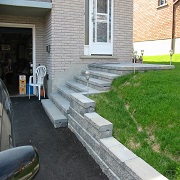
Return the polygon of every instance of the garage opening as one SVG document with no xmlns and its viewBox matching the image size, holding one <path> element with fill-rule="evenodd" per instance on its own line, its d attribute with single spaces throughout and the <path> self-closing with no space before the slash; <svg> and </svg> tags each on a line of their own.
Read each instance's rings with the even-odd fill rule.
<svg viewBox="0 0 180 180">
<path fill-rule="evenodd" d="M 4 27 L 0 27 L 0 77 L 4 82 L 6 85 L 9 92 L 10 96 L 15 96 L 20 94 L 19 89 L 19 76 L 24 75 L 26 76 L 26 83 L 28 83 L 29 77 L 32 73 L 32 65 L 33 61 L 32 54 L 32 28 L 22 28 Z M 25 92 L 21 94 L 26 94 L 26 92 Z"/>
</svg>

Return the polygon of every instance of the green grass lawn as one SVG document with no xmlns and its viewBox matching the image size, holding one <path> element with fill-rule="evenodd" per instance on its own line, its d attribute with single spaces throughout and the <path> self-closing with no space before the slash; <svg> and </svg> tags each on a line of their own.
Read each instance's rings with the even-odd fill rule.
<svg viewBox="0 0 180 180">
<path fill-rule="evenodd" d="M 170 56 L 168 55 L 164 55 L 162 56 L 144 56 L 144 62 L 151 62 L 151 63 L 155 62 L 168 63 L 169 65 L 170 60 Z M 174 54 L 172 57 L 172 65 L 173 63 L 174 62 L 180 62 L 180 54 Z"/>
<path fill-rule="evenodd" d="M 180 55 L 173 55 L 175 69 L 171 70 L 155 71 L 149 71 L 141 73 L 132 74 L 117 78 L 113 81 L 111 90 L 109 92 L 98 95 L 96 95 L 90 97 L 96 101 L 96 112 L 113 123 L 113 136 L 123 144 L 165 176 L 172 180 L 180 180 Z M 144 62 L 150 61 L 154 63 L 160 63 L 164 60 L 166 56 L 156 56 L 152 57 L 144 57 Z"/>
</svg>

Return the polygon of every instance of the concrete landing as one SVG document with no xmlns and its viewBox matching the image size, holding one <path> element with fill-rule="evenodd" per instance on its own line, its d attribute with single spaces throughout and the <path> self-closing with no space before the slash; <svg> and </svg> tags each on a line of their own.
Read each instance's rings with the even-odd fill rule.
<svg viewBox="0 0 180 180">
<path fill-rule="evenodd" d="M 170 69 L 174 69 L 175 67 L 174 65 L 170 65 L 156 64 L 149 64 L 133 63 L 102 63 L 102 64 L 100 63 L 96 64 L 98 63 L 94 63 L 89 65 L 91 67 L 95 66 L 96 67 L 107 69 L 124 70 L 134 70 L 134 66 L 136 69 L 137 70 L 143 71 L 146 70 L 161 70 Z"/>
</svg>

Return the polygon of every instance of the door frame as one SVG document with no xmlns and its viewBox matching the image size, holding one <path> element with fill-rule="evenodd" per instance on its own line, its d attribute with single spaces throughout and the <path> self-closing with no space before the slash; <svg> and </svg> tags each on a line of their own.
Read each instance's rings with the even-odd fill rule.
<svg viewBox="0 0 180 180">
<path fill-rule="evenodd" d="M 89 52 L 90 56 L 91 54 L 95 54 L 97 53 L 93 53 L 92 50 L 93 46 L 92 48 L 93 44 L 93 30 L 92 15 L 93 11 L 92 13 L 93 9 L 93 0 L 89 0 Z M 99 48 L 99 53 L 96 54 L 102 55 L 100 54 L 105 55 L 107 55 L 105 54 L 110 55 L 108 54 L 113 55 L 113 25 L 114 9 L 114 0 L 111 0 L 111 47 L 110 45 L 111 50 L 110 48 L 111 53 L 107 53 L 106 51 L 101 50 L 101 48 Z M 104 44 L 104 46 L 108 45 L 107 43 L 100 43 L 96 42 L 96 45 L 102 45 Z"/>
<path fill-rule="evenodd" d="M 6 27 L 21 28 L 31 28 L 32 30 L 32 48 L 33 56 L 32 54 L 33 64 L 33 68 L 32 66 L 33 70 L 33 76 L 34 78 L 35 76 L 34 80 L 34 82 L 36 77 L 35 75 L 36 73 L 36 43 L 35 28 L 35 24 L 26 24 L 10 23 L 1 23 L 0 21 L 0 27 Z M 35 95 L 35 91 L 33 91 L 34 93 Z"/>
</svg>

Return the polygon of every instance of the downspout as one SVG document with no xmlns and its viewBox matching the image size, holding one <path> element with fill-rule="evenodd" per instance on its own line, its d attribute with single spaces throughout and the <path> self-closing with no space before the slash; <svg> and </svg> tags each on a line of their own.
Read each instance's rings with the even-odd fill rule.
<svg viewBox="0 0 180 180">
<path fill-rule="evenodd" d="M 173 1 L 175 0 L 172 0 L 172 27 L 171 31 L 172 29 L 171 34 L 171 50 L 175 51 L 174 50 L 173 40 L 174 36 L 174 10 L 175 4 L 180 0 Z"/>
<path fill-rule="evenodd" d="M 173 42 L 174 34 L 174 0 L 172 0 L 172 23 L 171 27 L 172 25 L 171 30 L 171 50 L 174 50 Z"/>
</svg>

